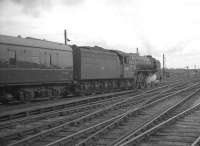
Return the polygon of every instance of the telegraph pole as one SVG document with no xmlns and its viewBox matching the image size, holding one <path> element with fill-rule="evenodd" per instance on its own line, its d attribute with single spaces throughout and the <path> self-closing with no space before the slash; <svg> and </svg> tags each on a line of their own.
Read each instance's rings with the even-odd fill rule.
<svg viewBox="0 0 200 146">
<path fill-rule="evenodd" d="M 163 53 L 163 81 L 165 77 L 165 57 Z"/>
<path fill-rule="evenodd" d="M 67 43 L 67 33 L 65 28 L 64 33 L 64 34 L 65 46 Z"/>
</svg>

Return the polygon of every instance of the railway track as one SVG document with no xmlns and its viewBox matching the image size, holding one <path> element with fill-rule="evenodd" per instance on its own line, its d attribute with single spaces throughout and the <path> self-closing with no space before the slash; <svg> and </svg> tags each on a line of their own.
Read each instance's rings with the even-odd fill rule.
<svg viewBox="0 0 200 146">
<path fill-rule="evenodd" d="M 76 112 L 76 113 L 80 111 L 81 112 L 85 110 L 91 110 L 92 108 L 95 109 L 96 107 L 100 107 L 108 105 L 113 103 L 122 101 L 127 99 L 127 97 L 130 97 L 138 95 L 141 92 L 136 92 L 125 95 L 117 96 L 112 96 L 114 97 L 103 100 L 98 100 L 95 102 L 87 103 L 83 105 L 78 105 L 76 106 L 63 108 L 62 110 L 57 110 L 48 112 L 40 113 L 42 114 L 32 115 L 27 116 L 29 117 L 24 117 L 16 119 L 0 122 L 0 127 L 1 129 L 4 127 L 10 128 L 14 126 L 12 125 L 23 124 L 27 123 L 31 121 L 32 122 L 39 119 L 44 119 L 52 117 L 54 118 L 57 116 L 62 116 L 68 114 L 68 115 L 73 113 Z M 152 91 L 153 92 L 155 89 L 145 92 L 148 93 L 149 93 L 150 96 Z M 162 92 L 165 92 L 172 90 L 170 88 L 166 90 Z M 161 88 L 158 89 L 161 89 L 165 87 L 165 86 Z M 155 94 L 154 92 L 153 94 Z"/>
<path fill-rule="evenodd" d="M 119 96 L 126 95 L 130 93 L 131 95 L 132 93 L 135 94 L 143 92 L 139 90 L 139 91 L 128 90 L 128 91 L 117 92 L 113 93 L 109 93 L 101 95 L 97 95 L 81 98 L 70 100 L 63 100 L 53 103 L 48 103 L 46 104 L 44 103 L 36 106 L 28 105 L 24 107 L 19 106 L 19 107 L 17 106 L 13 108 L 10 108 L 0 109 L 2 111 L 0 114 L 0 122 L 11 120 L 15 120 L 15 119 L 27 117 L 44 113 L 53 111 L 60 110 L 64 108 L 68 108 L 86 104 L 98 101 L 104 100 L 111 99 L 114 97 Z M 167 84 L 168 83 L 163 83 L 163 85 L 159 87 L 158 88 L 159 89 L 165 88 L 169 86 L 175 85 L 181 83 L 181 81 L 174 81 L 176 82 L 171 82 Z M 152 89 L 152 91 L 157 90 L 157 88 L 154 88 L 156 89 Z"/>
<path fill-rule="evenodd" d="M 83 95 L 75 96 L 69 96 L 60 98 L 58 97 L 59 98 L 54 98 L 49 100 L 45 100 L 39 99 L 37 101 L 33 101 L 25 103 L 15 101 L 8 104 L 6 104 L 0 103 L 0 110 L 2 111 L 6 111 L 8 109 L 17 109 L 21 108 L 21 109 L 30 107 L 30 106 L 32 107 L 41 105 L 54 103 L 57 102 L 69 102 L 74 100 L 78 101 L 79 100 L 87 99 L 92 97 L 92 98 L 96 96 L 98 97 L 100 96 L 104 96 L 109 95 L 107 96 L 114 94 L 119 94 L 119 95 L 128 92 L 126 93 L 134 91 L 132 90 L 128 90 L 128 89 L 124 91 L 125 90 L 121 90 L 117 89 L 119 90 L 112 90 L 108 92 L 102 92 L 104 91 L 97 93 L 96 92 L 92 93 Z M 166 85 L 167 83 L 163 83 L 164 86 L 164 84 Z M 51 97 L 47 97 L 45 98 L 49 98 Z"/>
<path fill-rule="evenodd" d="M 26 131 L 34 131 L 36 129 L 44 130 L 50 127 L 54 127 L 58 125 L 68 121 L 73 120 L 82 116 L 83 116 L 109 105 L 111 105 L 117 102 L 119 102 L 128 97 L 124 95 L 119 97 L 117 96 L 113 98 L 101 101 L 98 101 L 93 103 L 89 103 L 85 105 L 82 105 L 69 108 L 61 109 L 63 110 L 54 111 L 46 113 L 47 112 L 38 115 L 28 116 L 30 117 L 16 119 L 3 122 L 0 123 L 0 134 L 1 136 L 6 135 L 13 136 L 23 132 L 25 134 Z M 19 130 L 20 131 L 16 132 L 18 128 Z M 131 96 L 134 96 L 134 94 L 131 94 Z"/>
<path fill-rule="evenodd" d="M 93 111 L 98 110 L 99 110 L 107 105 L 112 105 L 111 103 L 115 104 L 117 101 L 117 103 L 122 102 L 119 100 L 123 100 L 123 98 L 118 98 L 115 100 L 111 100 L 110 102 L 106 101 L 102 102 L 98 102 L 93 104 L 86 105 L 70 109 L 66 109 L 61 111 L 53 112 L 46 114 L 45 112 L 43 115 L 39 115 L 23 119 L 13 120 L 15 121 L 4 122 L 0 124 L 1 130 L 1 138 L 4 139 L 11 139 L 19 137 L 23 135 L 31 134 L 36 133 L 42 130 L 57 126 L 61 124 L 85 115 L 88 114 Z M 150 92 L 154 91 L 154 89 L 146 92 L 146 98 L 153 94 Z M 133 101 L 134 99 L 135 98 L 140 98 L 141 96 L 139 95 L 137 96 L 132 98 Z M 163 90 L 166 92 L 171 90 L 171 88 Z M 24 126 L 20 126 L 16 123 L 21 123 L 19 124 Z M 157 95 L 157 92 L 153 93 Z M 128 100 L 124 99 L 124 101 Z"/>
<path fill-rule="evenodd" d="M 158 145 L 167 146 L 198 146 L 200 143 L 200 128 L 199 130 L 200 122 L 200 103 L 198 103 L 178 114 L 155 126 L 152 128 L 122 144 L 122 146 L 128 145 L 149 146 L 154 146 Z"/>
<path fill-rule="evenodd" d="M 142 133 L 143 133 L 149 129 L 153 127 L 170 118 L 186 110 L 198 102 L 199 102 L 200 98 L 199 100 L 200 89 L 198 87 L 198 89 L 186 97 L 184 98 L 178 103 L 174 105 L 170 108 L 156 117 L 154 118 L 150 121 L 145 124 L 135 131 L 128 134 L 120 139 L 117 140 L 114 144 L 114 146 L 124 145 L 122 144 L 125 143 L 130 140 Z"/>
<path fill-rule="evenodd" d="M 40 105 L 36 106 L 29 105 L 29 107 L 17 107 L 17 105 L 14 109 L 10 108 L 6 109 L 7 111 L 0 113 L 0 122 L 16 119 L 26 117 L 52 111 L 59 110 L 64 108 L 68 108 L 85 104 L 103 100 L 106 99 L 112 98 L 118 96 L 122 96 L 130 93 L 131 94 L 136 94 L 141 92 L 139 90 L 139 92 L 135 90 L 129 90 L 127 91 L 117 92 L 91 96 L 81 98 L 70 100 L 61 100 L 60 102 L 48 103 L 46 104 L 48 105 L 44 105 L 44 103 Z M 165 85 L 164 87 L 166 87 Z M 3 111 L 2 109 L 1 111 Z M 21 109 L 18 109 L 19 108 Z"/>
<path fill-rule="evenodd" d="M 130 93 L 129 92 L 125 95 L 120 95 L 122 96 L 116 95 L 117 96 L 108 97 L 108 99 L 104 98 L 101 100 L 94 101 L 83 104 L 72 106 L 69 102 L 69 107 L 67 106 L 62 108 L 63 109 L 58 108 L 53 108 L 52 106 L 50 110 L 46 109 L 48 110 L 39 109 L 34 110 L 32 111 L 36 111 L 31 114 L 24 114 L 28 116 L 26 117 L 20 117 L 14 116 L 14 118 L 10 120 L 6 120 L 3 118 L 1 119 L 4 119 L 0 122 L 0 126 L 1 128 L 3 124 L 4 125 L 10 126 L 12 122 L 13 123 L 20 123 L 24 121 L 24 119 L 34 120 L 32 119 L 34 118 L 41 117 L 41 115 L 49 117 L 48 116 L 50 115 L 55 116 L 56 114 L 57 113 L 62 114 L 62 113 L 67 110 L 62 110 L 65 109 L 66 109 L 70 111 L 72 110 L 79 109 L 80 106 L 83 109 L 85 109 L 85 107 L 94 106 L 98 105 L 111 101 L 111 102 L 115 102 L 126 99 L 128 95 L 129 96 L 133 96 L 137 95 L 142 92 L 136 92 Z M 145 93 L 148 93 L 153 92 L 153 91 L 167 87 L 168 86 L 163 86 L 156 89 L 150 90 Z M 13 113 L 9 114 L 4 116 L 4 117 L 8 117 L 13 115 Z M 21 113 L 16 113 L 16 115 L 21 115 Z M 25 112 L 27 111 L 22 111 Z M 167 89 L 166 91 L 168 91 Z M 28 110 L 27 112 L 29 112 Z"/>
<path fill-rule="evenodd" d="M 180 111 L 187 107 L 189 101 L 190 104 L 194 99 L 196 94 L 200 92 L 200 89 L 196 89 L 196 86 L 194 89 L 190 89 L 190 91 L 185 90 L 184 92 L 179 92 L 178 94 L 176 93 L 160 99 L 135 110 L 131 110 L 123 116 L 121 118 L 117 119 L 110 124 L 99 131 L 98 131 L 87 138 L 80 141 L 76 146 L 87 145 L 91 146 L 112 145 L 118 146 L 132 137 L 144 131 L 153 126 L 153 121 L 155 125 L 155 121 L 157 118 L 157 122 L 156 124 L 160 122 L 162 116 L 162 118 L 167 115 L 167 117 L 170 115 L 173 110 L 178 108 L 179 110 Z M 187 94 L 188 96 L 184 98 Z M 53 143 L 58 143 L 58 141 Z"/>
<path fill-rule="evenodd" d="M 140 93 L 144 91 L 145 90 L 140 90 L 132 91 L 134 90 L 129 90 L 127 91 L 123 91 L 111 93 L 102 94 L 100 95 L 96 95 L 85 97 L 72 99 L 62 100 L 51 102 L 53 101 L 36 104 L 28 104 L 21 106 L 23 105 L 16 105 L 13 107 L 8 107 L 4 105 L 1 105 L 4 107 L 0 107 L 0 112 L 1 110 L 0 117 L 0 122 L 17 119 L 20 118 L 26 117 L 52 111 L 59 110 L 64 108 L 73 107 L 81 104 L 85 104 L 102 100 L 119 96 L 125 95 L 129 93 Z M 177 81 L 163 82 L 161 83 L 159 88 L 161 89 L 166 87 L 178 84 L 185 82 L 184 80 L 175 80 Z"/>
<path fill-rule="evenodd" d="M 120 117 L 128 110 L 135 107 L 132 106 L 136 105 L 141 104 L 142 100 L 144 100 L 141 95 L 138 95 L 138 99 L 136 101 L 135 97 L 133 101 L 129 100 L 128 99 L 122 102 L 106 107 L 103 108 L 87 115 L 74 120 L 55 127 L 38 133 L 37 134 L 26 137 L 21 136 L 20 138 L 9 139 L 10 142 L 9 145 L 20 145 L 20 146 L 25 144 L 36 145 L 44 145 L 50 143 L 60 137 L 63 137 L 64 134 L 69 136 L 67 137 L 69 138 L 73 138 L 85 131 L 89 132 L 88 131 L 96 129 L 101 128 L 112 122 L 114 120 Z M 161 96 L 163 94 L 158 94 L 160 95 L 155 95 L 150 98 L 157 98 Z M 148 97 L 149 99 L 149 91 L 146 96 L 146 98 Z M 167 89 L 169 90 L 165 90 L 165 91 L 169 91 L 172 89 Z M 42 136 L 42 141 L 40 141 L 40 140 Z M 167 95 L 169 94 L 168 92 Z M 54 134 L 57 133 L 56 135 Z M 47 141 L 44 140 L 46 139 Z"/>
</svg>

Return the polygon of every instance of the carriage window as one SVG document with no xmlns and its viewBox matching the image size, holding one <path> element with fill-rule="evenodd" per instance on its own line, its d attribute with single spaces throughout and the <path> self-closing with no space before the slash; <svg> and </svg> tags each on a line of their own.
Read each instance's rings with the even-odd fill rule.
<svg viewBox="0 0 200 146">
<path fill-rule="evenodd" d="M 9 64 L 14 65 L 16 65 L 16 51 L 12 50 L 10 50 L 8 51 L 9 55 L 8 53 L 9 57 Z"/>
<path fill-rule="evenodd" d="M 52 54 L 50 54 L 46 52 L 44 52 L 45 56 L 45 63 L 47 66 L 51 66 L 53 64 L 52 59 Z"/>
<path fill-rule="evenodd" d="M 52 55 L 50 53 L 49 56 L 50 62 L 49 60 L 51 66 L 52 64 Z"/>
</svg>

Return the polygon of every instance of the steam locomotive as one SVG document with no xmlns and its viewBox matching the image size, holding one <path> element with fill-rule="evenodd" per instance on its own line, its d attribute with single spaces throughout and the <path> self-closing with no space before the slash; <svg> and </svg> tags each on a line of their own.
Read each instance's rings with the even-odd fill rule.
<svg viewBox="0 0 200 146">
<path fill-rule="evenodd" d="M 116 50 L 109 50 L 96 46 L 92 47 L 86 46 L 66 45 L 58 43 L 27 37 L 28 38 L 15 37 L 0 35 L 0 101 L 5 103 L 13 100 L 17 100 L 25 102 L 39 98 L 60 97 L 75 94 L 85 94 L 93 92 L 97 92 L 115 89 L 122 89 L 141 88 L 145 87 L 147 78 L 155 74 L 160 68 L 160 62 L 151 56 L 141 56 L 137 53 L 126 53 Z"/>
</svg>

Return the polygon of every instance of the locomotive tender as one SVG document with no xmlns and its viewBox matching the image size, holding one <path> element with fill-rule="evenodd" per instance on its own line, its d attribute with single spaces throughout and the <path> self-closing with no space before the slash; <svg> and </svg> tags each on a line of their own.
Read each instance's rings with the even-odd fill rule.
<svg viewBox="0 0 200 146">
<path fill-rule="evenodd" d="M 71 45 L 71 46 L 33 38 L 25 38 L 0 35 L 0 102 L 6 102 L 14 100 L 29 101 L 38 98 L 53 97 L 64 96 L 74 94 L 96 92 L 104 90 L 140 88 L 145 87 L 147 78 L 157 72 L 160 68 L 160 62 L 152 57 L 150 56 L 140 56 L 136 53 L 125 53 L 121 51 L 113 50 L 109 50 L 96 46 L 92 47 Z"/>
</svg>

